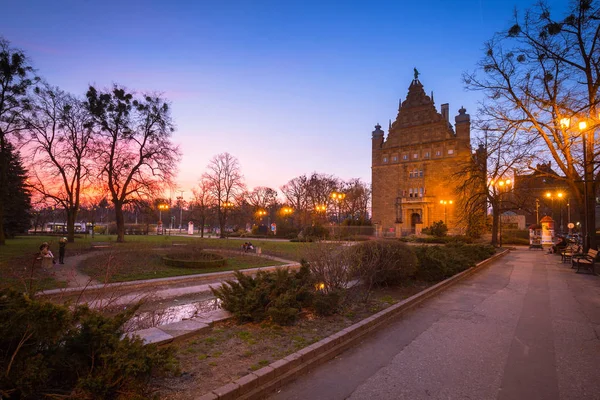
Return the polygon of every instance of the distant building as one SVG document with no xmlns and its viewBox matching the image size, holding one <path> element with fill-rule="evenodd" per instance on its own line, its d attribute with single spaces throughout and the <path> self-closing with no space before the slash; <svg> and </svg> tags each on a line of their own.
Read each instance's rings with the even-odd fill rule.
<svg viewBox="0 0 600 400">
<path fill-rule="evenodd" d="M 569 223 L 574 223 L 574 231 L 578 232 L 581 228 L 583 207 L 579 207 L 574 197 L 570 192 L 568 185 L 552 168 L 550 162 L 543 164 L 538 164 L 533 173 L 514 173 L 514 195 L 520 208 L 515 210 L 517 214 L 524 215 L 528 226 L 536 223 L 546 215 L 554 219 L 555 232 L 567 232 Z"/>
<path fill-rule="evenodd" d="M 436 221 L 445 221 L 450 232 L 456 231 L 457 226 L 456 197 L 454 191 L 460 180 L 456 175 L 462 167 L 463 163 L 471 159 L 470 134 L 470 117 L 464 108 L 460 109 L 453 126 L 450 121 L 449 104 L 442 104 L 439 113 L 435 108 L 433 96 L 427 96 L 415 70 L 415 79 L 411 82 L 406 99 L 400 104 L 396 120 L 390 124 L 387 138 L 384 138 L 384 132 L 378 123 L 372 133 L 372 220 L 376 227 L 379 235 L 398 236 L 419 232 L 424 227 L 430 226 Z"/>
</svg>

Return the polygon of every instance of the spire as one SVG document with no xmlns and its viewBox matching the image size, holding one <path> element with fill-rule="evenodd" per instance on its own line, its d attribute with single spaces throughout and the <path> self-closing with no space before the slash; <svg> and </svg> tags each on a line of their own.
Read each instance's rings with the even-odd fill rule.
<svg viewBox="0 0 600 400">
<path fill-rule="evenodd" d="M 389 119 L 389 122 L 388 133 L 391 132 L 392 126 L 391 119 Z"/>
<path fill-rule="evenodd" d="M 435 103 L 434 100 L 434 94 L 432 89 L 431 94 L 431 102 L 434 103 Z"/>
</svg>

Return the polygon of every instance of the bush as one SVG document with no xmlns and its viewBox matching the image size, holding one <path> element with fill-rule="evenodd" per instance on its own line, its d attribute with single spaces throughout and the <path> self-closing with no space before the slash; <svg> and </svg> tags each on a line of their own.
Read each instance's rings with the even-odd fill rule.
<svg viewBox="0 0 600 400">
<path fill-rule="evenodd" d="M 446 225 L 443 221 L 439 220 L 441 221 L 434 222 L 431 227 L 429 227 L 423 228 L 422 233 L 431 235 L 435 237 L 443 237 L 447 235 L 448 229 Z"/>
<path fill-rule="evenodd" d="M 488 258 L 495 253 L 495 249 L 489 245 L 471 245 L 459 243 L 454 243 L 444 246 L 421 246 L 415 247 L 415 252 L 418 259 L 418 270 L 416 275 L 417 279 L 433 282 L 443 280 L 471 267 L 483 260 Z"/>
<path fill-rule="evenodd" d="M 134 314 L 136 308 L 112 317 L 106 317 L 84 306 L 71 308 L 38 300 L 10 290 L 0 290 L 0 397 L 9 399 L 28 398 L 88 398 L 92 399 L 149 398 L 147 385 L 152 375 L 159 372 L 173 371 L 174 361 L 171 350 L 151 345 L 145 346 L 139 338 L 124 337 L 123 324 Z"/>
<path fill-rule="evenodd" d="M 322 285 L 321 290 L 326 293 L 336 290 L 347 289 L 350 278 L 348 266 L 349 262 L 348 257 L 348 252 L 345 248 L 332 244 L 316 243 L 305 250 L 301 264 L 306 265 L 310 270 L 311 275 L 315 282 Z"/>
<path fill-rule="evenodd" d="M 364 283 L 369 292 L 373 287 L 388 285 L 397 285 L 410 278 L 416 273 L 417 267 L 417 259 L 411 247 L 404 243 L 394 240 L 376 240 L 374 241 L 362 242 L 349 249 L 350 255 L 350 262 L 352 275 Z"/>
<path fill-rule="evenodd" d="M 316 225 L 312 226 L 308 226 L 304 228 L 298 236 L 299 239 L 306 241 L 320 240 L 324 240 L 328 239 L 329 235 L 329 230 L 321 225 Z"/>
<path fill-rule="evenodd" d="M 216 289 L 211 287 L 211 290 L 216 297 L 221 300 L 223 308 L 233 313 L 239 323 L 250 322 L 258 322 L 270 318 L 273 322 L 283 325 L 288 325 L 295 322 L 302 307 L 310 305 L 314 289 L 308 266 L 304 263 L 297 272 L 291 272 L 287 269 L 280 269 L 273 272 L 259 271 L 255 277 L 245 275 L 239 271 L 235 271 L 235 280 L 227 280 L 221 287 Z"/>
<path fill-rule="evenodd" d="M 326 293 L 322 291 L 318 291 L 314 296 L 313 301 L 313 307 L 317 315 L 322 316 L 329 316 L 335 314 L 339 309 L 342 303 L 343 295 L 343 291 L 339 290 L 333 290 Z"/>
</svg>

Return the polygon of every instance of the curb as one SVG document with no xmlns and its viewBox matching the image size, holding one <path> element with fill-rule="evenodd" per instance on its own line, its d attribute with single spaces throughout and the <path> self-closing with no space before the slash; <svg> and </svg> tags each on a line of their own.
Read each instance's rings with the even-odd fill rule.
<svg viewBox="0 0 600 400">
<path fill-rule="evenodd" d="M 250 400 L 261 399 L 302 375 L 311 369 L 330 360 L 361 340 L 371 331 L 382 326 L 403 313 L 441 292 L 465 278 L 468 277 L 486 267 L 492 262 L 509 253 L 511 250 L 504 250 L 468 269 L 383 310 L 336 333 L 267 366 L 246 375 L 232 382 L 211 391 L 198 398 L 198 400 L 230 400 L 237 399 Z"/>
<path fill-rule="evenodd" d="M 224 271 L 222 272 L 216 272 L 183 276 L 179 276 L 146 280 L 138 280 L 134 281 L 93 285 L 85 287 L 81 287 L 54 289 L 38 292 L 35 296 L 45 297 L 49 297 L 78 294 L 83 293 L 93 293 L 109 289 L 118 290 L 127 290 L 148 287 L 165 284 L 181 283 L 191 281 L 211 283 L 213 282 L 218 283 L 218 281 L 225 279 L 229 279 L 234 277 L 234 271 Z M 299 266 L 299 263 L 290 263 L 285 265 L 238 270 L 246 275 L 255 273 L 259 271 L 273 271 L 279 268 L 294 268 Z"/>
</svg>

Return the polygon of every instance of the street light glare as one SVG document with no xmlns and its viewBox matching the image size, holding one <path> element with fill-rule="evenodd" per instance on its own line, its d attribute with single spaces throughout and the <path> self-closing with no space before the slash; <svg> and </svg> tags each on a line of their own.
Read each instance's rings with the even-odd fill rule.
<svg viewBox="0 0 600 400">
<path fill-rule="evenodd" d="M 583 121 L 579 122 L 579 129 L 582 131 L 586 129 L 587 127 L 587 123 L 586 121 Z"/>
<path fill-rule="evenodd" d="M 569 128 L 570 124 L 570 118 L 562 118 L 560 121 L 560 125 L 564 128 Z"/>
</svg>

